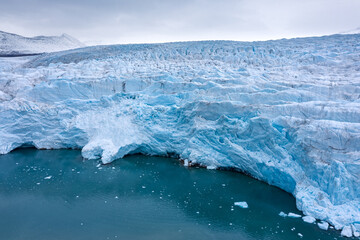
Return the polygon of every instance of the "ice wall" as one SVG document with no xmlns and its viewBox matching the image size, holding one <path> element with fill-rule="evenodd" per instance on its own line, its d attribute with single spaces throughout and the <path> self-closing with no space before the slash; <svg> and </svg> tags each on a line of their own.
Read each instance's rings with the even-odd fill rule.
<svg viewBox="0 0 360 240">
<path fill-rule="evenodd" d="M 327 221 L 339 229 L 351 225 L 354 233 L 360 229 L 360 35 L 336 35 L 328 37 L 295 39 L 261 42 L 239 42 L 217 41 L 158 44 L 100 46 L 49 54 L 31 59 L 25 64 L 0 61 L 0 153 L 4 154 L 20 146 L 29 145 L 42 149 L 65 148 L 81 148 L 83 156 L 89 159 L 101 158 L 104 163 L 108 163 L 127 154 L 140 153 L 155 155 L 175 155 L 192 163 L 198 163 L 210 168 L 223 167 L 235 167 L 259 179 L 286 190 L 295 196 L 298 208 L 308 215 Z"/>
</svg>

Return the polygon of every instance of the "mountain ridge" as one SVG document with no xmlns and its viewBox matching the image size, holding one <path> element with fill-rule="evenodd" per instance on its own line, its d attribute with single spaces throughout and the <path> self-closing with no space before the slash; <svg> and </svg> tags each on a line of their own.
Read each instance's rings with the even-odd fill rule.
<svg viewBox="0 0 360 240">
<path fill-rule="evenodd" d="M 29 55 L 61 51 L 83 47 L 85 47 L 85 45 L 75 38 L 67 34 L 63 34 L 59 36 L 45 36 L 25 37 L 17 34 L 0 31 L 0 55 L 16 56 L 17 55 Z"/>
</svg>

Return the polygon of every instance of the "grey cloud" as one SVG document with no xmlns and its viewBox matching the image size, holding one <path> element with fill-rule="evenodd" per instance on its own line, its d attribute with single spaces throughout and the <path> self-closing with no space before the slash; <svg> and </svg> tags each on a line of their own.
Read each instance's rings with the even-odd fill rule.
<svg viewBox="0 0 360 240">
<path fill-rule="evenodd" d="M 224 0 L 220 1 L 210 0 L 106 0 L 99 1 L 93 0 L 64 0 L 60 1 L 52 0 L 0 0 L 0 30 L 12 32 L 27 36 L 40 35 L 58 35 L 62 33 L 67 33 L 83 41 L 110 43 L 153 42 L 216 39 L 249 40 L 259 40 L 290 37 L 330 34 L 348 30 L 358 27 L 360 22 L 360 1 L 354 0 L 304 0 L 300 1 L 290 0 Z"/>
</svg>

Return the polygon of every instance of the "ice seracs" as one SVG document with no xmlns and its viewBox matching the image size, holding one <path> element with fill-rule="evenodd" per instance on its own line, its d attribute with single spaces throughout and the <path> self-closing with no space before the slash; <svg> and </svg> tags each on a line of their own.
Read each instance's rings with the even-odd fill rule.
<svg viewBox="0 0 360 240">
<path fill-rule="evenodd" d="M 360 237 L 360 232 L 357 227 L 356 228 L 354 224 L 350 224 L 352 225 L 348 225 L 344 227 L 343 228 L 341 232 L 341 235 L 347 237 L 352 237 L 352 236 L 356 237 Z M 358 224 L 357 222 L 356 224 Z"/>
<path fill-rule="evenodd" d="M 0 153 L 4 154 L 18 147 L 31 146 L 43 149 L 70 148 L 82 149 L 83 156 L 89 159 L 100 159 L 105 164 L 129 154 L 141 153 L 152 155 L 175 156 L 194 165 L 206 166 L 210 169 L 225 168 L 234 168 L 293 194 L 298 208 L 304 215 L 327 221 L 337 229 L 348 233 L 346 226 L 353 225 L 358 233 L 360 229 L 360 155 L 360 35 L 335 35 L 326 37 L 257 42 L 216 41 L 102 46 L 83 48 L 13 60 L 0 59 Z"/>
<path fill-rule="evenodd" d="M 357 229 L 354 224 L 351 224 L 351 226 L 352 232 L 354 237 L 360 237 L 360 231 L 358 230 Z M 360 225 L 360 223 L 357 223 L 357 225 Z"/>
</svg>

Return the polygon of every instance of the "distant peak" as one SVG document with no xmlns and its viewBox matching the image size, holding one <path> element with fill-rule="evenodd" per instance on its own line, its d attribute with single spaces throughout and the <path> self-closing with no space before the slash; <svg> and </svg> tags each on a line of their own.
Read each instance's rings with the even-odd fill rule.
<svg viewBox="0 0 360 240">
<path fill-rule="evenodd" d="M 360 27 L 357 27 L 357 28 L 350 30 L 341 32 L 338 34 L 360 34 Z"/>
<path fill-rule="evenodd" d="M 61 36 L 61 37 L 74 39 L 75 38 L 69 35 L 70 34 L 63 33 Z"/>
<path fill-rule="evenodd" d="M 65 33 L 59 36 L 44 36 L 26 37 L 19 35 L 2 31 L 0 31 L 0 36 L 1 40 L 0 45 L 0 54 L 10 54 L 8 53 L 26 54 L 61 51 L 66 50 L 83 47 L 85 46 L 84 44 L 75 38 Z"/>
</svg>

